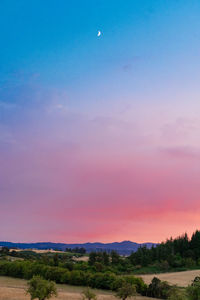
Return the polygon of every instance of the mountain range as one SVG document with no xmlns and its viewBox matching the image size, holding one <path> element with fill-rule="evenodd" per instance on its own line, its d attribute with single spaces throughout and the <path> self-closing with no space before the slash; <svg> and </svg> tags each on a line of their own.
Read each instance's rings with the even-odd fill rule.
<svg viewBox="0 0 200 300">
<path fill-rule="evenodd" d="M 136 250 L 140 247 L 145 246 L 150 249 L 153 245 L 157 245 L 158 244 L 148 242 L 146 243 L 142 243 L 142 244 L 129 241 L 116 242 L 110 243 L 83 243 L 78 244 L 56 243 L 49 242 L 29 243 L 18 243 L 6 242 L 0 241 L 0 246 L 5 246 L 10 248 L 29 249 L 41 249 L 39 250 L 46 249 L 55 249 L 64 251 L 67 247 L 72 249 L 77 247 L 81 247 L 85 248 L 87 252 L 96 251 L 103 251 L 110 252 L 114 250 L 120 254 L 123 255 L 128 255 L 133 252 L 138 251 Z"/>
</svg>

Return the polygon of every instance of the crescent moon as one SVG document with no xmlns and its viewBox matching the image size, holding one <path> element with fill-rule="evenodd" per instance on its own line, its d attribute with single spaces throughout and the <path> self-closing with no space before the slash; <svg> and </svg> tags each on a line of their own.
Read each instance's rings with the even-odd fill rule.
<svg viewBox="0 0 200 300">
<path fill-rule="evenodd" d="M 98 31 L 97 37 L 98 35 L 98 37 L 101 36 L 101 31 Z"/>
</svg>

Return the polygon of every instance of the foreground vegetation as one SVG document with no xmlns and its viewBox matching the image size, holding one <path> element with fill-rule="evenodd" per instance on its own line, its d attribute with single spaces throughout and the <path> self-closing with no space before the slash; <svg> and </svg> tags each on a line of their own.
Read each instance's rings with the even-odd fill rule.
<svg viewBox="0 0 200 300">
<path fill-rule="evenodd" d="M 134 285 L 128 285 L 128 290 L 125 285 L 115 293 L 110 293 L 106 291 L 97 290 L 89 289 L 90 288 L 75 287 L 64 285 L 53 285 L 53 289 L 46 288 L 50 282 L 43 279 L 39 276 L 39 282 L 35 283 L 35 277 L 28 282 L 24 280 L 18 279 L 13 279 L 9 277 L 0 277 L 0 300 L 27 300 L 31 298 L 27 293 L 27 282 L 29 287 L 34 287 L 33 291 L 34 293 L 32 299 L 36 299 L 45 300 L 45 295 L 53 296 L 52 300 L 73 300 L 91 299 L 104 300 L 113 300 L 118 298 L 121 299 L 129 299 L 128 294 L 130 297 L 130 299 L 143 300 L 148 299 L 147 297 L 143 297 L 136 295 Z M 168 290 L 167 299 L 172 300 L 196 300 L 200 299 L 200 279 L 198 276 L 188 287 L 184 289 L 176 286 L 171 286 L 170 290 Z M 156 295 L 156 296 L 161 298 L 161 292 L 163 288 L 165 283 L 160 281 L 155 278 L 152 283 L 152 289 Z M 56 299 L 52 294 L 57 294 Z"/>
</svg>

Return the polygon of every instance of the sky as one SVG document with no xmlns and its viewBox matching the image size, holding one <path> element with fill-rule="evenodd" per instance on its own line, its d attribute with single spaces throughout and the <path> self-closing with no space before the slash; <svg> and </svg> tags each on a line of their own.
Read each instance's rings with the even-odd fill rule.
<svg viewBox="0 0 200 300">
<path fill-rule="evenodd" d="M 129 240 L 136 242 L 160 242 L 171 236 L 175 237 L 185 232 L 189 234 L 200 228 L 200 101 L 200 0 L 72 0 L 58 0 L 0 0 L 0 240 L 23 242 L 50 241 L 55 242 L 108 242 Z M 99 29 L 102 35 L 97 36 Z"/>
</svg>

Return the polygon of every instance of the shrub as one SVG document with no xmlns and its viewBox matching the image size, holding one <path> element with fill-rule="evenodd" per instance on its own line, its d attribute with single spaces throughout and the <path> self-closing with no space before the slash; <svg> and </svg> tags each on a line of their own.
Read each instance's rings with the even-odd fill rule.
<svg viewBox="0 0 200 300">
<path fill-rule="evenodd" d="M 192 284 L 187 287 L 187 294 L 190 300 L 200 300 L 200 277 L 196 277 L 192 283 Z"/>
<path fill-rule="evenodd" d="M 129 275 L 131 276 L 123 276 L 123 277 L 127 283 L 129 283 L 135 286 L 136 287 L 136 291 L 139 293 L 144 295 L 145 293 L 146 295 L 147 286 L 144 282 L 142 278 L 133 276 Z"/>
<path fill-rule="evenodd" d="M 170 293 L 169 291 L 168 299 L 171 300 L 186 300 L 187 298 L 185 292 L 181 289 L 176 286 L 174 286 L 173 288 L 172 286 Z"/>
<path fill-rule="evenodd" d="M 155 277 L 152 280 L 152 281 L 147 290 L 147 295 L 150 297 L 156 298 L 167 299 L 169 296 L 171 290 L 171 286 L 165 281 L 161 281 L 161 280 Z"/>
<path fill-rule="evenodd" d="M 96 295 L 89 287 L 84 290 L 82 294 L 83 294 L 83 298 L 81 299 L 86 300 L 93 300 L 97 299 Z"/>
<path fill-rule="evenodd" d="M 136 295 L 136 289 L 135 285 L 133 285 L 129 283 L 125 282 L 126 283 L 123 283 L 122 287 L 118 289 L 116 296 L 121 299 L 124 300 L 126 300 L 128 298 Z"/>
<path fill-rule="evenodd" d="M 55 283 L 51 281 L 48 281 L 39 276 L 34 276 L 28 283 L 27 294 L 28 292 L 31 296 L 31 300 L 37 299 L 38 298 L 39 300 L 43 300 L 51 298 L 53 296 L 57 296 L 57 292 Z"/>
</svg>

